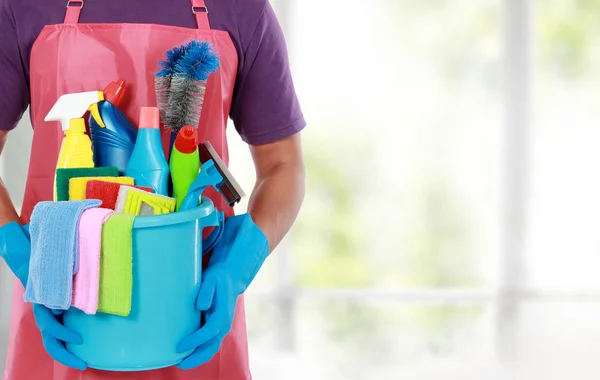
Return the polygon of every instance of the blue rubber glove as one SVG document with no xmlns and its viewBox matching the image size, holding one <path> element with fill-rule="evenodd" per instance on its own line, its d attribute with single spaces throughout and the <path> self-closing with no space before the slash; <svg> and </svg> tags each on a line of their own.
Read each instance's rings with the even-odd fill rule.
<svg viewBox="0 0 600 380">
<path fill-rule="evenodd" d="M 229 332 L 231 328 L 238 296 L 245 292 L 270 253 L 268 240 L 265 235 L 253 221 L 249 214 L 230 217 L 225 221 L 223 235 L 213 251 L 207 268 L 203 274 L 203 279 L 197 301 L 197 308 L 201 311 L 205 311 L 206 324 L 196 332 L 182 341 L 176 349 L 180 352 L 195 350 L 190 356 L 180 363 L 178 367 L 185 370 L 195 368 L 209 361 L 218 351 L 225 337 Z"/>
<path fill-rule="evenodd" d="M 41 332 L 44 347 L 49 355 L 56 361 L 66 366 L 83 371 L 87 368 L 86 363 L 65 349 L 65 343 L 78 344 L 82 344 L 82 338 L 79 334 L 67 328 L 58 320 L 63 317 L 54 314 L 51 310 L 42 305 L 34 304 L 33 311 L 37 325 Z"/>
<path fill-rule="evenodd" d="M 74 355 L 67 351 L 63 342 L 77 344 L 81 344 L 82 339 L 80 335 L 68 329 L 59 322 L 62 313 L 55 314 L 49 309 L 42 305 L 33 304 L 33 311 L 36 323 L 41 332 L 44 346 L 46 350 L 53 359 L 66 366 L 82 370 L 86 369 L 86 364 Z M 21 227 L 17 222 L 12 222 L 0 228 L 0 256 L 4 259 L 8 266 L 25 288 L 28 277 L 31 248 L 29 232 L 29 225 Z"/>
<path fill-rule="evenodd" d="M 24 287 L 26 286 L 29 270 L 29 264 L 31 251 L 31 247 L 28 226 L 21 227 L 17 222 L 12 222 L 5 225 L 0 228 L 0 255 L 5 261 L 9 268 L 21 282 Z"/>
</svg>

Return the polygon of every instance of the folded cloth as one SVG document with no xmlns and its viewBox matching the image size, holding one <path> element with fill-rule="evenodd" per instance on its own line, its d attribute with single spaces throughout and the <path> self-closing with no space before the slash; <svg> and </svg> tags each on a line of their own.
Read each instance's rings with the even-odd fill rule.
<svg viewBox="0 0 600 380">
<path fill-rule="evenodd" d="M 100 202 L 95 200 L 88 200 L 84 201 L 62 202 L 41 202 L 36 205 L 30 219 L 31 252 L 29 274 L 24 299 L 24 301 L 43 305 L 51 309 L 66 310 L 71 306 L 73 278 L 75 259 L 78 254 L 77 232 L 81 216 L 85 210 L 99 206 Z"/>
<path fill-rule="evenodd" d="M 102 179 L 100 180 L 91 180 L 87 182 L 86 191 L 86 199 L 97 199 L 103 202 L 100 207 L 115 210 L 118 195 L 121 184 L 111 182 L 107 182 Z M 152 188 L 137 186 L 130 186 L 132 187 L 150 192 L 152 192 Z"/>
<path fill-rule="evenodd" d="M 118 169 L 115 167 L 100 167 L 96 168 L 65 168 L 57 169 L 56 174 L 56 183 L 57 201 L 69 201 L 69 181 L 71 178 L 84 177 L 118 177 Z"/>
<path fill-rule="evenodd" d="M 102 180 L 106 182 L 110 182 L 125 185 L 133 185 L 135 180 L 131 177 L 78 177 L 76 178 L 71 178 L 69 181 L 69 200 L 78 200 L 91 199 L 86 197 L 86 187 L 88 182 L 92 180 Z"/>
<path fill-rule="evenodd" d="M 98 312 L 128 317 L 131 311 L 132 288 L 133 284 L 132 273 L 132 228 L 135 216 L 131 215 L 114 213 L 108 219 L 103 226 L 102 235 L 101 255 L 100 266 L 100 285 L 98 305 Z"/>
<path fill-rule="evenodd" d="M 148 193 L 148 192 L 127 186 L 121 186 L 116 203 L 115 210 L 117 212 L 135 215 L 140 215 L 143 202 L 154 209 L 154 215 L 160 215 L 174 212 L 176 205 L 176 199 L 158 194 Z"/>
<path fill-rule="evenodd" d="M 72 306 L 77 308 L 83 311 L 87 314 L 96 314 L 98 303 L 99 286 L 100 276 L 100 263 L 101 243 L 102 227 L 105 221 L 113 214 L 113 210 L 98 208 L 86 210 L 82 215 L 79 226 L 79 241 L 80 269 L 73 281 L 73 291 Z"/>
</svg>

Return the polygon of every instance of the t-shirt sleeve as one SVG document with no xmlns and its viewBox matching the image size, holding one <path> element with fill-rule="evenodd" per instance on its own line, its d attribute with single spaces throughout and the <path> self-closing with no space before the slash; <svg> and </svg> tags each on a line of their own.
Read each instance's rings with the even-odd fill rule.
<svg viewBox="0 0 600 380">
<path fill-rule="evenodd" d="M 248 44 L 243 47 L 243 65 L 236 81 L 236 87 L 232 103 L 231 116 L 236 129 L 246 143 L 253 145 L 265 144 L 291 136 L 302 130 L 306 125 L 295 90 L 290 69 L 287 47 L 282 29 L 270 4 L 267 0 L 265 6 L 252 37 Z"/>
<path fill-rule="evenodd" d="M 29 104 L 29 92 L 27 80 L 23 65 L 16 29 L 16 23 L 9 0 L 0 0 L 0 131 L 9 131 L 15 128 Z"/>
</svg>

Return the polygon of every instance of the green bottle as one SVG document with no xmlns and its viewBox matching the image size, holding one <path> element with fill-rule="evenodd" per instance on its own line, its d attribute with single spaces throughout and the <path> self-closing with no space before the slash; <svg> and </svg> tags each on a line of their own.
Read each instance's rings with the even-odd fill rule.
<svg viewBox="0 0 600 380">
<path fill-rule="evenodd" d="M 197 130 L 191 126 L 184 126 L 177 134 L 170 157 L 170 163 L 169 163 L 173 188 L 173 196 L 176 200 L 176 211 L 179 211 L 182 203 L 186 196 L 190 186 L 196 178 L 201 168 L 200 160 L 197 141 L 198 137 Z"/>
</svg>

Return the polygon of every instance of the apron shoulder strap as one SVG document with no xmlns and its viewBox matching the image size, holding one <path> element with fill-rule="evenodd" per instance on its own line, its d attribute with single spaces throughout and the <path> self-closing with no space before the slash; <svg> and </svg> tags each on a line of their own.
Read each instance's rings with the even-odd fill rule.
<svg viewBox="0 0 600 380">
<path fill-rule="evenodd" d="M 82 7 L 83 9 L 84 1 L 82 0 L 74 1 L 68 0 L 66 13 L 64 21 L 65 24 L 74 24 L 78 23 L 81 11 Z"/>
<path fill-rule="evenodd" d="M 192 12 L 194 15 L 199 29 L 210 29 L 210 25 L 208 17 L 208 10 L 204 0 L 191 0 Z M 67 3 L 66 12 L 64 22 L 66 24 L 75 24 L 79 22 L 79 18 L 84 4 L 84 0 L 68 0 Z M 164 0 L 167 1 L 171 0 Z"/>
<path fill-rule="evenodd" d="M 197 24 L 199 29 L 211 29 L 208 17 L 208 9 L 205 4 L 205 0 L 190 0 L 192 5 L 192 11 L 195 16 Z"/>
</svg>

